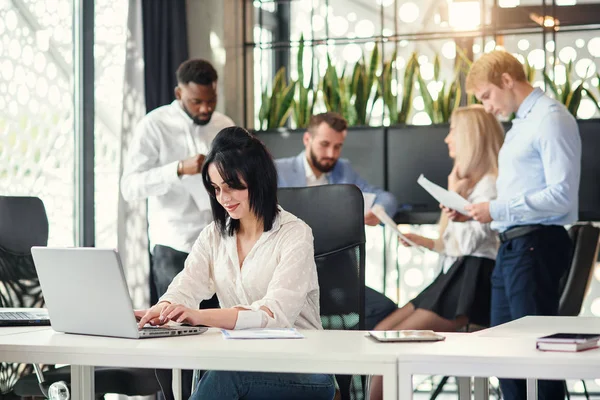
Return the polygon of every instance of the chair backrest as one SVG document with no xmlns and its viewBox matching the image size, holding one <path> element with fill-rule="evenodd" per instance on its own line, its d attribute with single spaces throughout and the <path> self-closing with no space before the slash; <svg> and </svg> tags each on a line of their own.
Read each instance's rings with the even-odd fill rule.
<svg viewBox="0 0 600 400">
<path fill-rule="evenodd" d="M 365 256 L 364 201 L 361 191 L 354 185 L 325 185 L 316 187 L 282 188 L 278 190 L 279 204 L 287 211 L 301 219 L 311 227 L 314 240 L 314 250 L 320 289 L 320 307 L 321 319 L 324 329 L 346 330 L 351 329 L 364 329 Z M 336 375 L 343 400 L 361 397 L 362 389 L 361 378 L 343 375 Z"/>
<path fill-rule="evenodd" d="M 47 246 L 49 228 L 46 212 L 42 201 L 36 197 L 18 197 L 0 196 L 0 307 L 44 307 L 44 301 L 31 254 L 31 246 Z M 33 369 L 31 364 L 8 363 L 2 362 L 0 366 L 0 393 L 4 394 L 10 392 L 19 378 L 32 373 Z"/>
<path fill-rule="evenodd" d="M 325 329 L 364 329 L 365 251 L 365 239 L 362 192 L 355 185 L 324 185 L 322 186 L 295 188 L 282 188 L 278 190 L 279 204 L 287 211 L 301 219 L 311 227 L 314 239 L 315 257 L 320 288 L 320 306 L 322 323 Z"/>
<path fill-rule="evenodd" d="M 590 283 L 594 265 L 597 259 L 600 233 L 600 229 L 589 224 L 578 224 L 572 226 L 569 230 L 569 235 L 573 243 L 572 261 L 569 269 L 560 280 L 560 290 L 561 296 L 559 302 L 559 309 L 558 314 L 561 316 L 575 316 L 579 315 L 585 295 Z"/>
<path fill-rule="evenodd" d="M 44 206 L 41 200 L 36 197 L 18 197 L 0 196 L 0 307 L 43 307 L 43 300 L 31 253 L 31 246 L 46 246 L 48 239 L 48 221 Z"/>
</svg>

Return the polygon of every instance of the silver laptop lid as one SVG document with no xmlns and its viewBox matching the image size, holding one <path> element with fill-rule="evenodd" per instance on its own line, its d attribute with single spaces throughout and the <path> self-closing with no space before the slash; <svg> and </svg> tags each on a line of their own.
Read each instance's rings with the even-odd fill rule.
<svg viewBox="0 0 600 400">
<path fill-rule="evenodd" d="M 112 249 L 82 248 L 62 248 L 32 247 L 32 254 L 53 329 L 60 332 L 131 338 L 138 338 L 139 334 L 128 289 L 118 253 Z"/>
</svg>

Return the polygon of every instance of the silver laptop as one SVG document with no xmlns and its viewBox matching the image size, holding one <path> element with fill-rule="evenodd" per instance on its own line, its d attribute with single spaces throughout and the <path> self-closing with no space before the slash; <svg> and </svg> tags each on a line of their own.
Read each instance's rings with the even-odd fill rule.
<svg viewBox="0 0 600 400">
<path fill-rule="evenodd" d="M 59 332 L 128 338 L 143 338 L 198 334 L 205 332 L 208 328 L 183 326 L 171 327 L 150 327 L 138 329 L 131 300 L 119 256 L 116 250 L 91 248 L 62 248 L 32 247 L 32 254 L 53 329 Z"/>
</svg>

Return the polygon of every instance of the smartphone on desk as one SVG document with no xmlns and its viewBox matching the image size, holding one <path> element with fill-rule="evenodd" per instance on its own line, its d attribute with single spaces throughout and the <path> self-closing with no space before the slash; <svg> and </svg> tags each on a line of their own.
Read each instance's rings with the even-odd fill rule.
<svg viewBox="0 0 600 400">
<path fill-rule="evenodd" d="M 441 341 L 445 339 L 445 336 L 438 334 L 431 330 L 397 330 L 395 331 L 369 331 L 369 336 L 374 339 L 380 342 L 422 342 Z"/>
</svg>

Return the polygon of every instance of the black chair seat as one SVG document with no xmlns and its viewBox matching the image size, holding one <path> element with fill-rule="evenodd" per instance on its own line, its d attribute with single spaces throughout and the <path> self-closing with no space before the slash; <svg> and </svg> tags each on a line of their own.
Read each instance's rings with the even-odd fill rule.
<svg viewBox="0 0 600 400">
<path fill-rule="evenodd" d="M 95 388 L 96 394 L 117 393 L 130 396 L 141 395 L 153 395 L 160 391 L 160 388 L 153 369 L 124 368 L 102 367 L 95 367 Z M 23 377 L 16 383 L 13 389 L 14 394 L 24 397 L 42 396 L 35 373 Z M 70 382 L 71 367 L 67 366 L 50 371 L 44 372 L 44 376 L 47 387 L 55 382 L 60 381 Z"/>
</svg>

